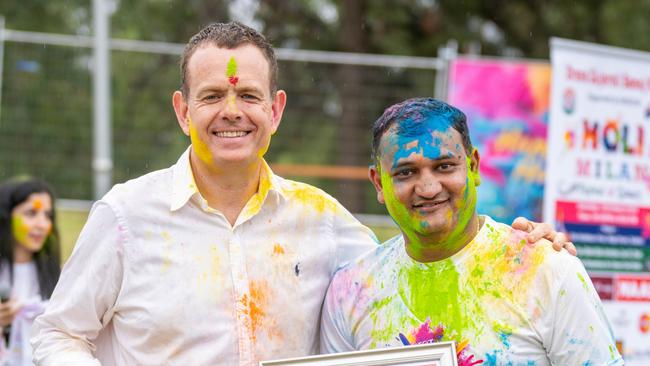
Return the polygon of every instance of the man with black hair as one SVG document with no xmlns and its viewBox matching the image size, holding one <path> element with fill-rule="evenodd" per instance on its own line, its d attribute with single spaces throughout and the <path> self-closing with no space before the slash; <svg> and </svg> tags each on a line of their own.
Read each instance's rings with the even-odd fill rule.
<svg viewBox="0 0 650 366">
<path fill-rule="evenodd" d="M 564 251 L 556 252 L 547 245 L 532 245 L 524 239 L 524 233 L 476 213 L 480 155 L 471 143 L 465 115 L 453 106 L 431 98 L 411 99 L 389 107 L 375 123 L 373 129 L 374 166 L 369 171 L 380 201 L 403 232 L 335 274 L 327 294 L 322 315 L 321 344 L 323 352 L 338 352 L 445 341 L 456 341 L 459 365 L 622 365 L 623 361 L 616 349 L 612 332 L 597 294 L 581 262 Z"/>
</svg>

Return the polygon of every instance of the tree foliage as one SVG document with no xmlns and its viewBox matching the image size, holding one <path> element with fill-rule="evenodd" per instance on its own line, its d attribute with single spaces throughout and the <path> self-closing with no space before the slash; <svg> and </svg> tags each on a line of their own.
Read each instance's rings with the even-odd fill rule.
<svg viewBox="0 0 650 366">
<path fill-rule="evenodd" d="M 111 20 L 111 37 L 183 43 L 206 23 L 249 17 L 276 47 L 435 57 L 439 48 L 451 39 L 458 40 L 459 51 L 485 55 L 544 59 L 548 58 L 548 39 L 555 36 L 650 51 L 650 0 L 628 1 L 604 0 L 561 1 L 555 0 L 392 0 L 388 1 L 366 0 L 248 0 L 243 14 L 232 13 L 232 2 L 208 0 L 143 0 L 139 1 L 117 1 Z M 54 183 L 62 197 L 91 199 L 92 110 L 91 49 L 43 46 L 7 42 L 5 47 L 0 124 L 0 179 L 26 173 L 44 177 Z M 289 106 L 282 126 L 269 154 L 269 160 L 281 162 L 359 165 L 368 164 L 368 128 L 384 107 L 402 98 L 432 91 L 431 80 L 404 71 L 342 66 L 281 63 L 280 83 L 289 93 Z M 115 181 L 119 182 L 155 169 L 170 165 L 188 143 L 177 127 L 170 103 L 171 93 L 179 84 L 177 56 L 113 52 L 111 61 L 113 105 Z M 4 15 L 7 29 L 90 35 L 92 27 L 92 2 L 76 0 L 3 0 L 0 4 L 0 15 Z M 337 195 L 334 182 L 316 181 L 331 190 L 355 211 L 372 211 L 369 184 L 346 182 Z M 395 92 L 389 93 L 373 86 L 379 79 Z M 297 99 L 301 106 L 300 112 L 294 112 Z M 311 135 L 305 135 L 304 126 L 309 126 Z"/>
</svg>

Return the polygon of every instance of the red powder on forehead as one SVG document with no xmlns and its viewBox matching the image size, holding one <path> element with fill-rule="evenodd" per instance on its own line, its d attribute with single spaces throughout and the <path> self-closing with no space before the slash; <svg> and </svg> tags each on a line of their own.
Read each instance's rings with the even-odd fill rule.
<svg viewBox="0 0 650 366">
<path fill-rule="evenodd" d="M 236 76 L 230 76 L 228 79 L 230 84 L 234 85 L 235 87 L 238 82 L 239 78 Z"/>
</svg>

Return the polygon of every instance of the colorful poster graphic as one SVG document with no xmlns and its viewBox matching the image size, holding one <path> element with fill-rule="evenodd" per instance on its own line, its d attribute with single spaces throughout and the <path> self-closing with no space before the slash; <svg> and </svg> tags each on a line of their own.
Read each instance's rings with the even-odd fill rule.
<svg viewBox="0 0 650 366">
<path fill-rule="evenodd" d="M 650 365 L 650 275 L 617 275 L 605 273 L 589 275 L 603 303 L 604 309 L 613 328 L 617 345 L 626 362 L 626 366 L 645 366 Z"/>
<path fill-rule="evenodd" d="M 544 171 L 545 163 L 549 88 L 551 68 L 547 63 L 460 58 L 451 63 L 448 101 L 466 113 L 473 143 L 481 154 L 480 168 L 481 182 L 478 192 L 478 211 L 502 222 L 511 222 L 518 215 L 541 221 L 542 204 L 544 189 Z"/>
<path fill-rule="evenodd" d="M 587 256 L 580 250 L 585 266 L 592 271 L 618 271 L 641 272 L 650 270 L 650 134 L 650 53 L 641 52 L 553 38 L 551 45 L 551 54 L 553 71 L 544 210 L 544 221 L 556 223 L 558 228 L 569 233 L 573 241 L 586 250 Z"/>
</svg>

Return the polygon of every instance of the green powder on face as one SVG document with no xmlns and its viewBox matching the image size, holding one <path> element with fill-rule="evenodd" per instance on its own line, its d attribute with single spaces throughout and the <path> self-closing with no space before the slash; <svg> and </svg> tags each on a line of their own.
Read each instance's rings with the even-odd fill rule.
<svg viewBox="0 0 650 366">
<path fill-rule="evenodd" d="M 233 58 L 235 57 L 231 57 L 227 65 L 227 69 L 226 76 L 230 78 L 236 76 L 237 70 L 237 64 L 235 59 Z"/>
<path fill-rule="evenodd" d="M 11 219 L 12 227 L 12 232 L 15 240 L 19 243 L 26 243 L 28 235 L 29 229 L 27 225 L 25 225 L 22 219 L 19 215 L 12 215 L 12 221 Z"/>
</svg>

